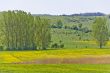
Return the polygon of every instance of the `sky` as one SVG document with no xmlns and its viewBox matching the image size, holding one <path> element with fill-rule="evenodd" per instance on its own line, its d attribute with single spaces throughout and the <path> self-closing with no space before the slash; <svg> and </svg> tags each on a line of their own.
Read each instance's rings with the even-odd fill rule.
<svg viewBox="0 0 110 73">
<path fill-rule="evenodd" d="M 0 11 L 15 10 L 23 10 L 27 12 L 31 12 L 33 14 L 51 14 L 53 15 L 66 14 L 83 13 L 88 12 L 100 12 L 108 14 L 110 14 L 110 0 L 0 0 Z"/>
</svg>

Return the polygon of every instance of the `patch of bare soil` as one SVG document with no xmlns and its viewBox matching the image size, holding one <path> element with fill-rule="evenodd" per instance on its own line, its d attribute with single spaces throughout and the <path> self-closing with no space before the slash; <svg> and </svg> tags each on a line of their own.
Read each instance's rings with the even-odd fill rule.
<svg viewBox="0 0 110 73">
<path fill-rule="evenodd" d="M 77 58 L 62 58 L 64 59 L 55 58 L 41 59 L 34 60 L 30 61 L 21 62 L 15 63 L 13 64 L 110 64 L 110 56 L 104 56 L 100 57 L 91 57 Z"/>
</svg>

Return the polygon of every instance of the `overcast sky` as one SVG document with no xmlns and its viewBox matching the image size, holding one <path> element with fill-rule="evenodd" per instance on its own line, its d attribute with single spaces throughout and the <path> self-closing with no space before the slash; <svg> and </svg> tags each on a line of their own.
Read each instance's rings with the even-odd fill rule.
<svg viewBox="0 0 110 73">
<path fill-rule="evenodd" d="M 33 14 L 56 14 L 54 15 L 61 14 L 70 14 L 77 13 L 92 12 L 102 12 L 108 14 L 110 14 L 110 0 L 0 0 L 0 11 L 9 10 L 23 10 L 29 12 L 31 12 Z"/>
</svg>

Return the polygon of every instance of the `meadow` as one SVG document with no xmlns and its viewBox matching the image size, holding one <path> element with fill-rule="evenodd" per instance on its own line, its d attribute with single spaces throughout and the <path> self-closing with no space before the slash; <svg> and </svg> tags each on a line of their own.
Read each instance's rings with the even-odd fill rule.
<svg viewBox="0 0 110 73">
<path fill-rule="evenodd" d="M 0 63 L 13 63 L 18 62 L 29 61 L 37 59 L 44 59 L 48 58 L 46 59 L 51 58 L 62 58 L 60 59 L 67 58 L 81 58 L 82 57 L 91 56 L 96 57 L 94 56 L 98 57 L 97 56 L 109 55 L 110 53 L 110 49 L 56 49 L 58 50 L 52 49 L 54 50 L 49 50 L 39 51 L 41 50 L 37 51 L 4 51 L 0 52 Z"/>
<path fill-rule="evenodd" d="M 43 65 L 36 65 L 30 64 L 32 65 L 22 64 L 0 64 L 0 73 L 110 73 L 110 65 L 104 64 L 98 64 L 100 65 L 93 64 L 95 65 L 91 64 L 63 64 L 57 65 L 59 64 L 55 65 L 57 64 L 45 65 L 41 64 Z"/>
<path fill-rule="evenodd" d="M 56 50 L 48 50 L 40 51 L 42 50 L 36 51 L 4 51 L 0 52 L 0 73 L 22 73 L 20 72 L 25 73 L 109 73 L 110 71 L 110 65 L 108 64 L 22 64 L 21 62 L 37 60 L 38 59 L 58 58 L 62 59 L 67 58 L 65 59 L 70 58 L 72 59 L 73 57 L 74 59 L 76 58 L 93 57 L 94 57 L 98 58 L 96 57 L 109 56 L 110 54 L 110 49 L 58 49 Z"/>
<path fill-rule="evenodd" d="M 51 16 L 51 15 L 40 15 L 40 18 L 36 18 L 36 20 L 34 22 L 36 23 L 36 26 L 38 24 L 44 23 L 45 26 L 45 23 L 42 18 L 45 18 L 49 20 L 51 20 L 51 25 L 48 26 L 51 27 L 51 29 L 46 26 L 43 29 L 42 26 L 38 25 L 39 27 L 35 28 L 33 27 L 33 22 L 29 19 L 30 20 L 30 24 L 28 24 L 30 26 L 30 24 L 32 24 L 32 28 L 30 28 L 30 30 L 28 30 L 28 27 L 26 27 L 28 22 L 27 18 L 24 16 L 25 19 L 26 19 L 26 22 L 25 21 L 22 21 L 22 15 L 19 15 L 19 11 L 18 14 L 15 13 L 16 15 L 18 15 L 21 20 L 21 21 L 18 21 L 18 17 L 15 17 L 15 20 L 18 21 L 18 22 L 16 22 L 16 26 L 18 26 L 19 24 L 25 24 L 24 26 L 17 27 L 18 30 L 16 30 L 16 28 L 13 27 L 13 30 L 11 30 L 11 31 L 8 29 L 12 33 L 10 34 L 10 38 L 8 36 L 7 39 L 9 38 L 9 40 L 6 40 L 9 41 L 8 45 L 6 45 L 7 43 L 4 44 L 2 42 L 5 42 L 3 41 L 3 38 L 5 41 L 4 36 L 1 38 L 1 42 L 0 50 L 0 73 L 110 73 L 110 42 L 103 46 L 103 48 L 99 49 L 99 46 L 92 34 L 92 25 L 94 23 L 95 16 L 54 16 L 55 15 Z M 37 30 L 37 32 L 43 33 L 40 30 L 46 29 L 44 32 L 43 35 L 38 35 L 38 33 L 35 32 L 34 34 L 32 31 L 35 31 L 35 29 L 38 29 L 39 28 L 39 31 Z M 8 21 L 10 22 L 11 18 L 15 16 L 10 17 L 10 12 L 8 12 L 9 14 L 7 17 L 10 17 L 10 20 L 6 20 L 6 23 Z M 48 29 L 48 35 L 44 38 L 46 31 Z M 20 27 L 24 27 L 22 29 L 24 32 L 22 33 L 21 30 L 19 30 Z M 31 16 L 27 14 L 27 17 L 29 16 L 33 18 L 36 16 Z M 9 34 L 8 31 L 6 31 L 8 33 L 4 35 L 6 35 Z M 14 22 L 12 26 L 15 25 L 15 23 Z M 22 36 L 17 36 L 18 34 Z M 7 23 L 7 25 L 10 24 L 10 23 Z M 33 39 L 33 35 L 35 35 Z M 39 22 L 39 19 L 40 19 L 40 22 Z M 13 22 L 13 19 L 11 23 Z M 60 21 L 60 24 L 59 24 L 59 21 Z M 29 33 L 26 32 L 29 31 Z M 13 36 L 14 36 L 14 39 L 13 39 Z M 5 47 L 7 47 L 5 50 Z M 24 30 L 26 29 L 27 31 Z M 9 27 L 11 29 L 11 27 Z M 16 30 L 16 32 L 14 32 Z M 26 35 L 24 33 L 26 33 Z M 10 39 L 11 37 L 12 39 Z M 17 42 L 17 40 L 19 41 Z M 13 32 L 14 32 L 14 35 Z M 22 14 L 22 12 L 21 13 Z"/>
</svg>

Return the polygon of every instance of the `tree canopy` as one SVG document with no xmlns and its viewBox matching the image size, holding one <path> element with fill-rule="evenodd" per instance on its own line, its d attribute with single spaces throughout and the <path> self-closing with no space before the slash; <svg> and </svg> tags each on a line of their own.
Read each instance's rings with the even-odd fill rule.
<svg viewBox="0 0 110 73">
<path fill-rule="evenodd" d="M 109 37 L 107 25 L 107 19 L 104 17 L 97 17 L 94 23 L 93 28 L 93 33 L 94 37 L 99 45 L 100 49 L 101 48 L 106 45 L 106 44 L 109 39 Z"/>
<path fill-rule="evenodd" d="M 12 11 L 2 12 L 2 15 L 3 19 L 1 20 L 2 24 L 1 22 L 2 28 L 4 30 L 0 31 L 3 32 L 2 36 L 3 36 L 2 40 L 3 39 L 2 43 L 3 41 L 3 46 L 5 46 L 7 50 L 33 50 L 38 49 L 38 48 L 40 45 L 40 49 L 44 49 L 45 47 L 45 50 L 48 46 L 50 41 L 50 27 L 49 29 L 50 24 L 48 20 L 49 19 L 44 19 L 37 16 L 35 17 L 30 14 L 31 13 L 27 13 L 23 11 L 14 10 L 16 11 Z"/>
</svg>

